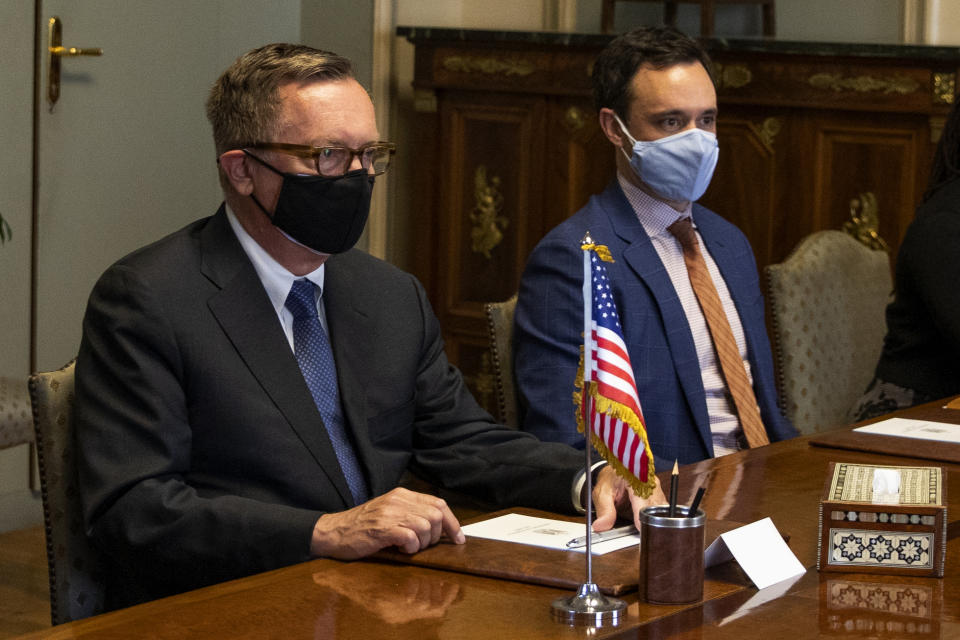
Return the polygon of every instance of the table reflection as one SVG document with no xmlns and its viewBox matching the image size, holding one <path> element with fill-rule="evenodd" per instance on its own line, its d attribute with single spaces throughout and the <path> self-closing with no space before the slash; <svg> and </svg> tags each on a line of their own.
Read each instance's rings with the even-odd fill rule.
<svg viewBox="0 0 960 640">
<path fill-rule="evenodd" d="M 878 637 L 897 636 L 939 637 L 943 590 L 942 580 L 929 580 L 914 584 L 871 581 L 867 578 L 846 577 L 825 580 L 821 583 L 820 632 L 829 635 L 870 634 Z"/>
<path fill-rule="evenodd" d="M 426 576 L 416 572 L 388 582 L 370 581 L 368 574 L 350 564 L 330 570 L 313 573 L 314 584 L 330 592 L 320 598 L 323 604 L 315 619 L 315 638 L 348 637 L 387 637 L 395 634 L 403 637 L 438 638 L 436 621 L 443 618 L 449 608 L 461 598 L 459 583 L 434 575 Z M 369 615 L 357 615 L 358 607 Z M 382 635 L 390 627 L 394 632 Z"/>
</svg>

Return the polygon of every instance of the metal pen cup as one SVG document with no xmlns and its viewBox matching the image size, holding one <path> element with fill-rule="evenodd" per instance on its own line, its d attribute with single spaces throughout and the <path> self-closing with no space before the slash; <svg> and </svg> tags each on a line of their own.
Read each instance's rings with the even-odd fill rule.
<svg viewBox="0 0 960 640">
<path fill-rule="evenodd" d="M 640 576 L 639 583 L 640 595 L 646 602 L 656 604 L 680 604 L 696 602 L 702 599 L 704 575 L 704 527 L 706 519 L 705 513 L 699 509 L 693 517 L 687 517 L 689 507 L 678 505 L 676 509 L 676 517 L 668 517 L 669 506 L 648 506 L 641 511 Z"/>
</svg>

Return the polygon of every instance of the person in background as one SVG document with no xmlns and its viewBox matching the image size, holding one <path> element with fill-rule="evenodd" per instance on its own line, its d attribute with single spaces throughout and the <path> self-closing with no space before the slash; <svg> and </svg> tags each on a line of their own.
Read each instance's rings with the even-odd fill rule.
<svg viewBox="0 0 960 640">
<path fill-rule="evenodd" d="M 753 252 L 742 231 L 715 213 L 695 203 L 709 186 L 718 155 L 716 132 L 718 109 L 708 56 L 696 41 L 669 27 L 640 27 L 613 40 L 597 59 L 593 71 L 594 98 L 601 128 L 615 153 L 617 172 L 607 189 L 547 235 L 532 252 L 522 277 L 515 317 L 515 366 L 518 386 L 525 409 L 523 428 L 541 438 L 583 446 L 570 400 L 582 343 L 581 240 L 588 230 L 596 244 L 607 245 L 615 261 L 606 267 L 633 370 L 640 402 L 657 468 L 664 471 L 675 461 L 689 463 L 794 436 L 796 432 L 777 406 L 772 358 L 764 320 L 764 306 Z"/>
<path fill-rule="evenodd" d="M 858 421 L 960 393 L 960 302 L 957 285 L 960 280 L 960 109 L 957 103 L 951 110 L 936 148 L 929 182 L 921 203 L 898 251 L 894 282 L 894 298 L 886 310 L 887 333 L 873 380 L 853 411 L 853 418 Z"/>
</svg>

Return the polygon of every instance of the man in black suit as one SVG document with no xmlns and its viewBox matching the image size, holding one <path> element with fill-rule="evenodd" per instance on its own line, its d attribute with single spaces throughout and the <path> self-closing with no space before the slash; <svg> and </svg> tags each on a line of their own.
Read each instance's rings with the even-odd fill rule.
<svg viewBox="0 0 960 640">
<path fill-rule="evenodd" d="M 385 172 L 394 148 L 379 140 L 371 99 L 351 75 L 349 61 L 330 53 L 296 45 L 270 45 L 241 56 L 214 85 L 206 107 L 214 132 L 225 202 L 216 213 L 120 260 L 103 274 L 90 297 L 78 361 L 75 442 L 88 536 L 111 558 L 107 606 L 121 606 L 317 557 L 359 558 L 393 545 L 410 554 L 437 542 L 442 535 L 463 544 L 459 523 L 442 499 L 397 487 L 408 468 L 428 481 L 505 506 L 523 504 L 559 511 L 573 511 L 582 455 L 566 445 L 541 443 L 530 435 L 500 427 L 475 402 L 444 355 L 438 324 L 419 283 L 410 275 L 352 248 L 364 226 L 375 175 Z M 611 527 L 618 507 L 635 513 L 641 503 L 608 468 L 596 478 L 597 529 Z M 304 317 L 290 302 L 304 288 L 303 301 Z"/>
</svg>

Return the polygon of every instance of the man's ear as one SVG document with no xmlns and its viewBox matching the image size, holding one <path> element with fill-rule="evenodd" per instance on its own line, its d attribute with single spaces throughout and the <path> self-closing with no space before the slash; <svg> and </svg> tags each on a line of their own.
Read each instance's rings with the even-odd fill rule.
<svg viewBox="0 0 960 640">
<path fill-rule="evenodd" d="M 624 138 L 622 130 L 615 117 L 614 110 L 605 107 L 600 109 L 598 116 L 600 128 L 611 143 L 618 148 L 623 148 L 624 144 Z"/>
<path fill-rule="evenodd" d="M 241 195 L 250 195 L 253 191 L 254 186 L 251 174 L 249 170 L 250 166 L 246 154 L 241 150 L 231 150 L 224 153 L 219 157 L 218 162 L 221 170 L 236 192 Z"/>
</svg>

